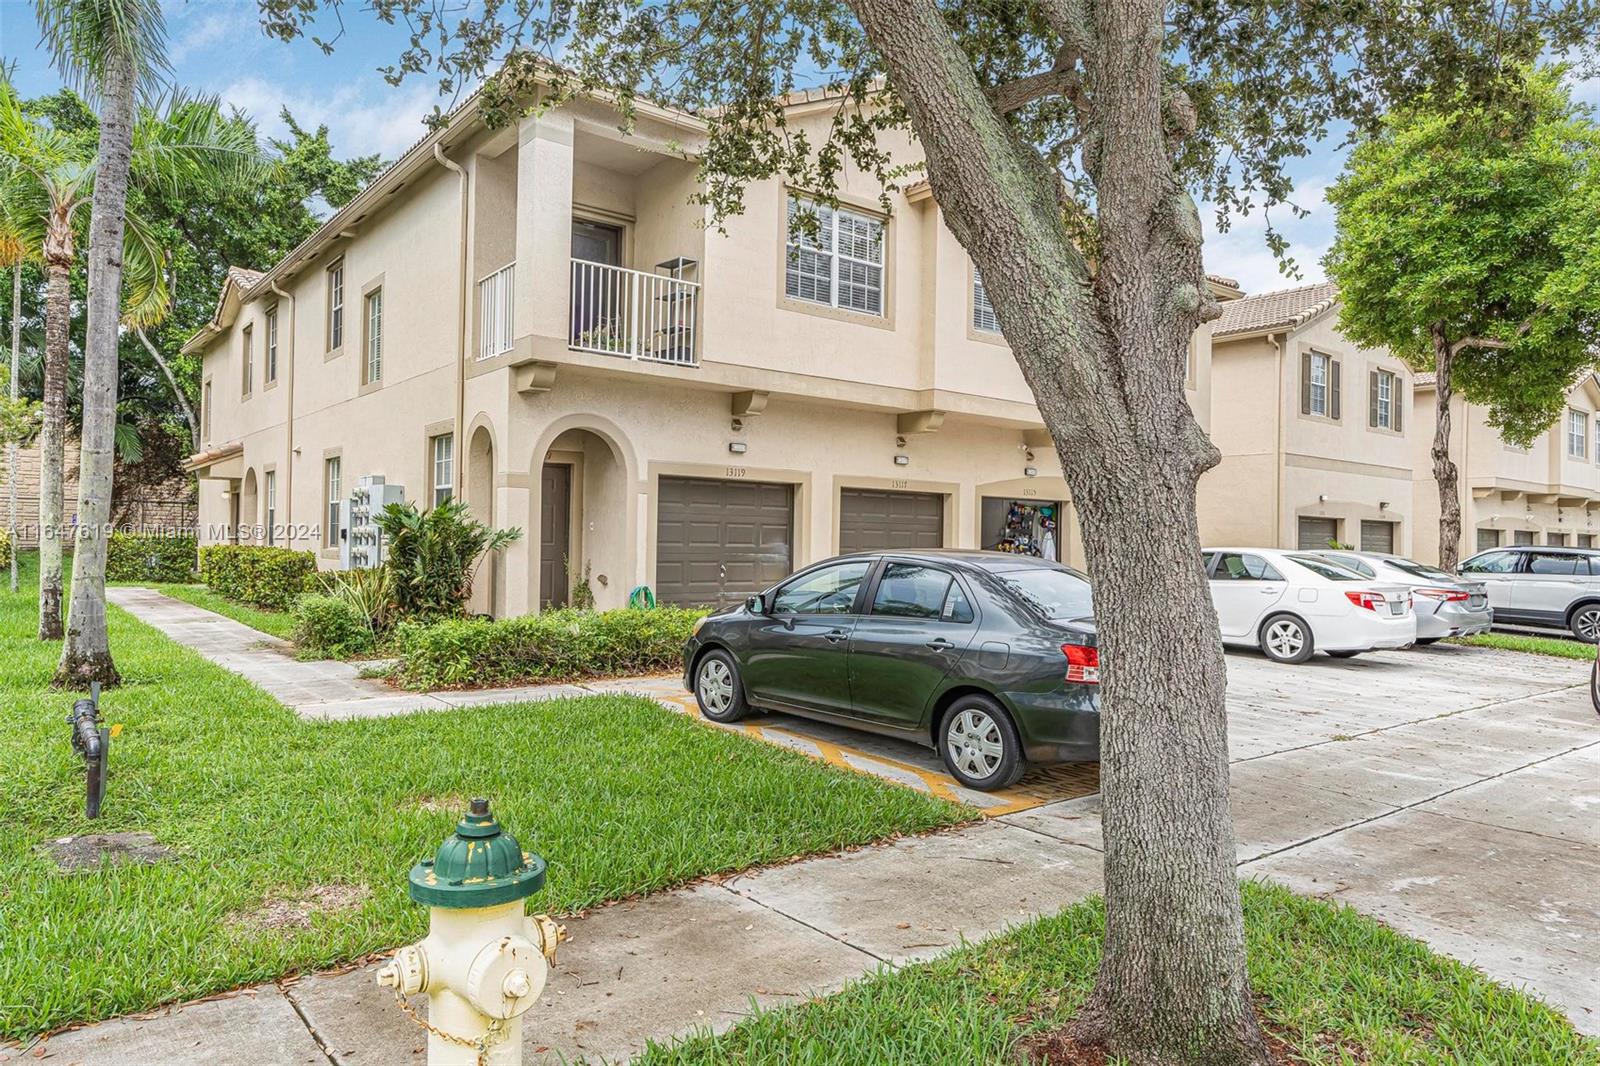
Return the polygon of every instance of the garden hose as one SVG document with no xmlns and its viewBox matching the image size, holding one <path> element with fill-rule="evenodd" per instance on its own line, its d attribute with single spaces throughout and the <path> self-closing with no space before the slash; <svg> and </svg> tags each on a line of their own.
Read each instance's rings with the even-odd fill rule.
<svg viewBox="0 0 1600 1066">
<path fill-rule="evenodd" d="M 640 585 L 632 589 L 629 595 L 628 604 L 630 608 L 639 609 L 655 608 L 656 600 L 654 593 L 648 586 Z"/>
</svg>

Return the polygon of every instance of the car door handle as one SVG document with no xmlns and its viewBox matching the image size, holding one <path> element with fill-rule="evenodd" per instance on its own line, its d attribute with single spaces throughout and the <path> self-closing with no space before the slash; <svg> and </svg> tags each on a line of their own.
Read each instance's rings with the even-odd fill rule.
<svg viewBox="0 0 1600 1066">
<path fill-rule="evenodd" d="M 831 643 L 837 643 L 846 638 L 847 634 L 845 630 L 841 629 L 833 629 L 824 634 L 824 638 Z"/>
<path fill-rule="evenodd" d="M 944 638 L 940 637 L 927 642 L 925 646 L 937 652 L 941 652 L 952 649 L 956 647 L 954 643 Z"/>
</svg>

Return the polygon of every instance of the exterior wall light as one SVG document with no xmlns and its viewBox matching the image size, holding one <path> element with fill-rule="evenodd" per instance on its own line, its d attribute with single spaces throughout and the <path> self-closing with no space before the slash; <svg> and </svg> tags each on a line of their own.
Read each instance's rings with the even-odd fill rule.
<svg viewBox="0 0 1600 1066">
<path fill-rule="evenodd" d="M 742 441 L 733 441 L 728 443 L 728 451 L 733 454 L 741 455 L 746 453 L 747 449 L 747 443 Z"/>
<path fill-rule="evenodd" d="M 893 458 L 894 465 L 903 466 L 909 465 L 910 460 L 908 455 L 902 454 L 896 454 Z"/>
<path fill-rule="evenodd" d="M 1037 476 L 1037 468 L 1029 466 L 1024 469 L 1024 475 L 1031 478 Z"/>
</svg>

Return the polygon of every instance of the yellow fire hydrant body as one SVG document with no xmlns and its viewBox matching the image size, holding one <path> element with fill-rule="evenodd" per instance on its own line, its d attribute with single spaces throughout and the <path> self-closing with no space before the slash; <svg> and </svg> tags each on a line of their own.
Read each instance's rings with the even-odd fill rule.
<svg viewBox="0 0 1600 1066">
<path fill-rule="evenodd" d="M 377 974 L 378 983 L 394 989 L 407 1013 L 416 1018 L 403 997 L 421 992 L 429 996 L 428 1021 L 417 1020 L 429 1031 L 429 1066 L 517 1066 L 521 1061 L 521 1015 L 531 1008 L 544 989 L 556 946 L 565 932 L 545 916 L 525 916 L 525 898 L 543 887 L 545 864 L 539 857 L 522 851 L 515 838 L 501 829 L 484 800 L 476 799 L 434 858 L 417 864 L 410 874 L 410 897 L 430 906 L 430 932 L 423 941 L 401 949 Z"/>
</svg>

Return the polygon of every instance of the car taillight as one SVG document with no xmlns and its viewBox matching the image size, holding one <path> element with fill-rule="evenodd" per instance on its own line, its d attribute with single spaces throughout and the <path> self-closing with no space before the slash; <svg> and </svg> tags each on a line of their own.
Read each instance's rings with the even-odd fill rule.
<svg viewBox="0 0 1600 1066">
<path fill-rule="evenodd" d="M 1345 594 L 1348 600 L 1357 607 L 1371 611 L 1377 611 L 1380 605 L 1385 603 L 1385 597 L 1379 593 L 1368 591 L 1350 591 Z"/>
<path fill-rule="evenodd" d="M 1415 595 L 1442 602 L 1465 602 L 1470 599 L 1470 595 L 1467 591 L 1438 588 L 1419 587 L 1413 590 Z"/>
<path fill-rule="evenodd" d="M 1097 647 L 1077 644 L 1062 644 L 1061 649 L 1067 659 L 1066 681 L 1094 684 L 1099 684 L 1099 659 Z"/>
</svg>

